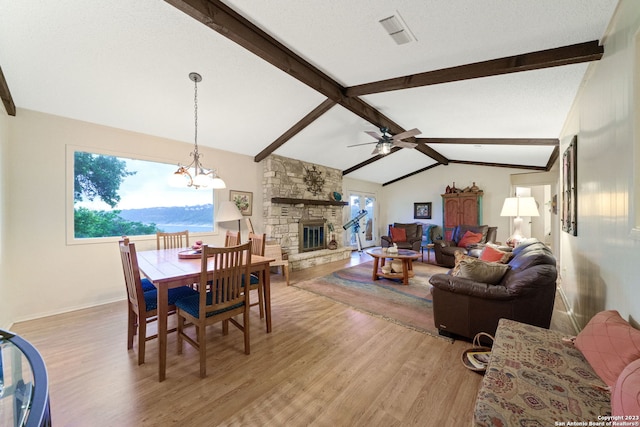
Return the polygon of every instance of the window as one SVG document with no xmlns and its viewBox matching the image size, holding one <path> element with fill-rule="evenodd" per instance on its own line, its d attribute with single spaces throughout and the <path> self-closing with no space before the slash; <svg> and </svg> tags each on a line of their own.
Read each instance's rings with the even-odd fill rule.
<svg viewBox="0 0 640 427">
<path fill-rule="evenodd" d="M 68 147 L 68 158 L 71 162 L 72 185 L 72 212 L 69 216 L 72 222 L 67 239 L 76 242 L 86 242 L 96 238 L 119 237 L 123 235 L 155 235 L 156 231 L 174 232 L 187 229 L 192 233 L 214 231 L 214 193 L 211 189 L 173 188 L 168 183 L 168 179 L 176 169 L 176 165 L 103 153 L 98 153 L 77 147 Z"/>
</svg>

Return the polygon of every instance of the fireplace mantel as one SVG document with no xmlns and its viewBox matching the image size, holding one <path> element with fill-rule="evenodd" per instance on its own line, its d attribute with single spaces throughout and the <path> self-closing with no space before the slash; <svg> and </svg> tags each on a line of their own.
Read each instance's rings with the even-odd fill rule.
<svg viewBox="0 0 640 427">
<path fill-rule="evenodd" d="M 344 206 L 348 205 L 348 202 L 341 201 L 309 199 L 289 198 L 275 197 L 271 199 L 271 203 L 286 204 L 290 204 L 295 205 L 300 204 L 307 205 Z"/>
</svg>

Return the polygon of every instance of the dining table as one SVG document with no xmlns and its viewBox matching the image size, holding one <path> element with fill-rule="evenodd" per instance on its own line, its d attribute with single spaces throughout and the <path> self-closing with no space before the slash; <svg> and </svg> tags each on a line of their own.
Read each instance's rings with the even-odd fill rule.
<svg viewBox="0 0 640 427">
<path fill-rule="evenodd" d="M 141 251 L 137 253 L 139 271 L 157 288 L 157 316 L 159 367 L 158 366 L 159 381 L 163 381 L 166 376 L 168 317 L 168 289 L 183 286 L 189 286 L 200 281 L 201 257 L 184 257 L 179 254 L 186 252 L 186 248 L 167 249 Z M 250 269 L 252 273 L 258 275 L 263 287 L 264 295 L 266 332 L 272 332 L 271 315 L 270 276 L 269 263 L 276 260 L 266 257 L 252 254 Z M 214 270 L 213 262 L 209 262 L 211 278 L 213 278 Z"/>
</svg>

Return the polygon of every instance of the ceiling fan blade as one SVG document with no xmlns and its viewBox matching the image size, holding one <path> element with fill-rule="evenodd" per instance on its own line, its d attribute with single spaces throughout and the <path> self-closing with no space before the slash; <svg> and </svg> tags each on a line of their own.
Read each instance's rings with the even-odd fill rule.
<svg viewBox="0 0 640 427">
<path fill-rule="evenodd" d="M 397 134 L 392 137 L 393 140 L 396 141 L 403 139 L 412 137 L 421 134 L 420 130 L 416 128 Z"/>
<path fill-rule="evenodd" d="M 419 144 L 403 141 L 394 141 L 393 145 L 396 146 L 406 148 L 414 148 Z"/>
<path fill-rule="evenodd" d="M 377 141 L 373 141 L 375 142 L 371 142 L 356 144 L 347 146 L 347 148 L 352 147 L 361 146 L 363 145 L 376 144 L 379 142 Z"/>
<path fill-rule="evenodd" d="M 370 154 L 375 155 L 379 154 L 379 150 L 377 145 L 376 147 L 372 152 L 372 153 Z"/>
<path fill-rule="evenodd" d="M 378 140 L 382 139 L 382 136 L 377 133 L 373 131 L 365 131 L 365 133 L 369 135 Z"/>
</svg>

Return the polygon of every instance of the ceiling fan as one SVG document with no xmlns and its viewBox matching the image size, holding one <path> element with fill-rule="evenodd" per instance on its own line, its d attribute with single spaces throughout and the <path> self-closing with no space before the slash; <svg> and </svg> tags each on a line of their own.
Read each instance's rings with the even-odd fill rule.
<svg viewBox="0 0 640 427">
<path fill-rule="evenodd" d="M 366 131 L 364 132 L 376 139 L 376 141 L 366 143 L 350 145 L 347 147 L 352 147 L 371 144 L 376 144 L 376 146 L 372 153 L 378 155 L 388 155 L 393 147 L 414 148 L 419 144 L 405 141 L 402 140 L 408 138 L 421 134 L 421 131 L 416 128 L 391 136 L 387 127 L 381 127 L 380 129 L 381 135 L 373 131 Z"/>
</svg>

